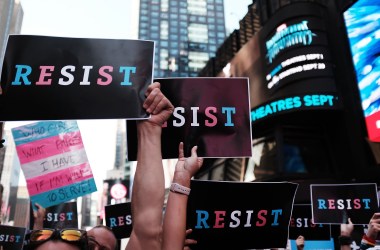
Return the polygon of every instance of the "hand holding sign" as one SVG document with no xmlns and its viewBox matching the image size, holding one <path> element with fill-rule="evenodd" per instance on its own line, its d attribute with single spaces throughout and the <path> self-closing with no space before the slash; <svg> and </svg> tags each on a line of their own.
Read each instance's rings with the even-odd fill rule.
<svg viewBox="0 0 380 250">
<path fill-rule="evenodd" d="M 33 204 L 37 207 L 37 210 L 34 210 L 33 213 L 34 219 L 33 230 L 42 229 L 45 227 L 43 225 L 46 213 L 46 209 L 41 206 L 41 205 L 37 203 Z"/>
<path fill-rule="evenodd" d="M 173 106 L 167 99 L 159 89 L 160 87 L 160 83 L 158 82 L 154 82 L 153 84 L 149 85 L 149 86 L 145 94 L 147 98 L 146 99 L 143 104 L 143 106 L 146 110 L 147 112 L 151 114 L 151 116 L 148 121 L 149 122 L 154 125 L 158 125 L 158 126 L 162 127 L 163 125 L 171 115 L 173 112 L 174 108 Z"/>
</svg>

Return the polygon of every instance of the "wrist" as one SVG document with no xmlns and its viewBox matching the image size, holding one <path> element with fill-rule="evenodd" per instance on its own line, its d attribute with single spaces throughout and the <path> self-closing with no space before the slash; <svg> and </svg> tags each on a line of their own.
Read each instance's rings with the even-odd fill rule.
<svg viewBox="0 0 380 250">
<path fill-rule="evenodd" d="M 181 184 L 173 182 L 171 185 L 170 190 L 172 192 L 182 194 L 188 196 L 190 193 L 191 189 L 187 187 L 181 185 Z"/>
<path fill-rule="evenodd" d="M 375 246 L 376 245 L 376 241 L 365 234 L 364 234 L 361 241 L 360 249 L 367 249 Z"/>
<path fill-rule="evenodd" d="M 190 187 L 191 178 L 192 178 L 188 172 L 184 171 L 175 171 L 173 179 L 173 183 L 177 183 L 181 185 L 186 187 Z"/>
</svg>

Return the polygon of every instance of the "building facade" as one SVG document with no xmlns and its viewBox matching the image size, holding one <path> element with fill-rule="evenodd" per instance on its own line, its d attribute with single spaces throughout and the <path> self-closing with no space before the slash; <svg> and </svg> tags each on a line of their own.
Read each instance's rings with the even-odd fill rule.
<svg viewBox="0 0 380 250">
<path fill-rule="evenodd" d="M 224 4 L 223 0 L 140 0 L 139 25 L 139 39 L 155 41 L 155 54 L 154 77 L 182 77 L 197 76 L 199 70 L 203 68 L 209 59 L 214 56 L 217 49 L 223 42 L 226 39 L 225 30 Z"/>
</svg>

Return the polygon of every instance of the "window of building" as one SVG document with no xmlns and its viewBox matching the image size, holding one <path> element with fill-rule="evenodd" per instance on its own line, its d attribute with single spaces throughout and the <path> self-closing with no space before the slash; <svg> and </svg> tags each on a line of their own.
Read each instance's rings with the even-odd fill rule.
<svg viewBox="0 0 380 250">
<path fill-rule="evenodd" d="M 202 16 L 201 15 L 198 19 L 199 21 L 205 23 L 206 21 L 206 17 Z"/>
<path fill-rule="evenodd" d="M 159 6 L 157 5 L 151 5 L 151 9 L 155 12 L 158 12 L 159 10 Z"/>
<path fill-rule="evenodd" d="M 170 13 L 170 18 L 173 20 L 177 20 L 178 18 L 178 14 L 174 13 Z"/>
<path fill-rule="evenodd" d="M 176 34 L 170 34 L 169 38 L 170 36 L 170 40 L 174 41 L 172 40 L 178 40 L 178 35 Z"/>
<path fill-rule="evenodd" d="M 167 49 L 161 49 L 160 52 L 160 69 L 168 69 L 168 58 L 169 54 Z"/>
<path fill-rule="evenodd" d="M 168 45 L 168 41 L 165 41 L 164 40 L 160 41 L 161 48 L 162 47 L 166 47 L 167 49 Z"/>
<path fill-rule="evenodd" d="M 161 20 L 160 27 L 160 39 L 168 39 L 168 21 L 164 20 L 162 22 Z"/>
<path fill-rule="evenodd" d="M 220 38 L 224 38 L 225 37 L 225 33 L 223 32 L 217 32 L 217 37 Z"/>
<path fill-rule="evenodd" d="M 188 37 L 190 41 L 196 42 L 207 43 L 208 41 L 208 30 L 207 25 L 203 24 L 202 24 L 193 23 L 189 25 L 188 30 Z"/>
<path fill-rule="evenodd" d="M 198 71 L 202 69 L 206 64 L 209 58 L 208 55 L 208 53 L 202 52 L 189 51 L 189 57 L 188 55 L 189 61 L 188 66 L 191 71 Z"/>
<path fill-rule="evenodd" d="M 161 11 L 163 12 L 167 12 L 169 8 L 169 5 L 168 0 L 161 0 Z"/>
<path fill-rule="evenodd" d="M 187 9 L 188 9 L 188 13 L 195 15 L 207 15 L 207 5 L 206 0 L 188 0 L 188 4 Z"/>
</svg>

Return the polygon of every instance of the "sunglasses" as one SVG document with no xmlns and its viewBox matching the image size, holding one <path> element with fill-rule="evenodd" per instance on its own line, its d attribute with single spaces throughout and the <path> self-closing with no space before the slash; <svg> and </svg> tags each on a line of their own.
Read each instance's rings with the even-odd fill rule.
<svg viewBox="0 0 380 250">
<path fill-rule="evenodd" d="M 30 243 L 40 243 L 40 244 L 51 239 L 59 239 L 66 242 L 73 243 L 80 242 L 87 238 L 87 232 L 84 230 L 77 229 L 73 229 L 69 228 L 71 229 L 45 229 L 35 230 L 30 233 L 29 239 Z"/>
</svg>

